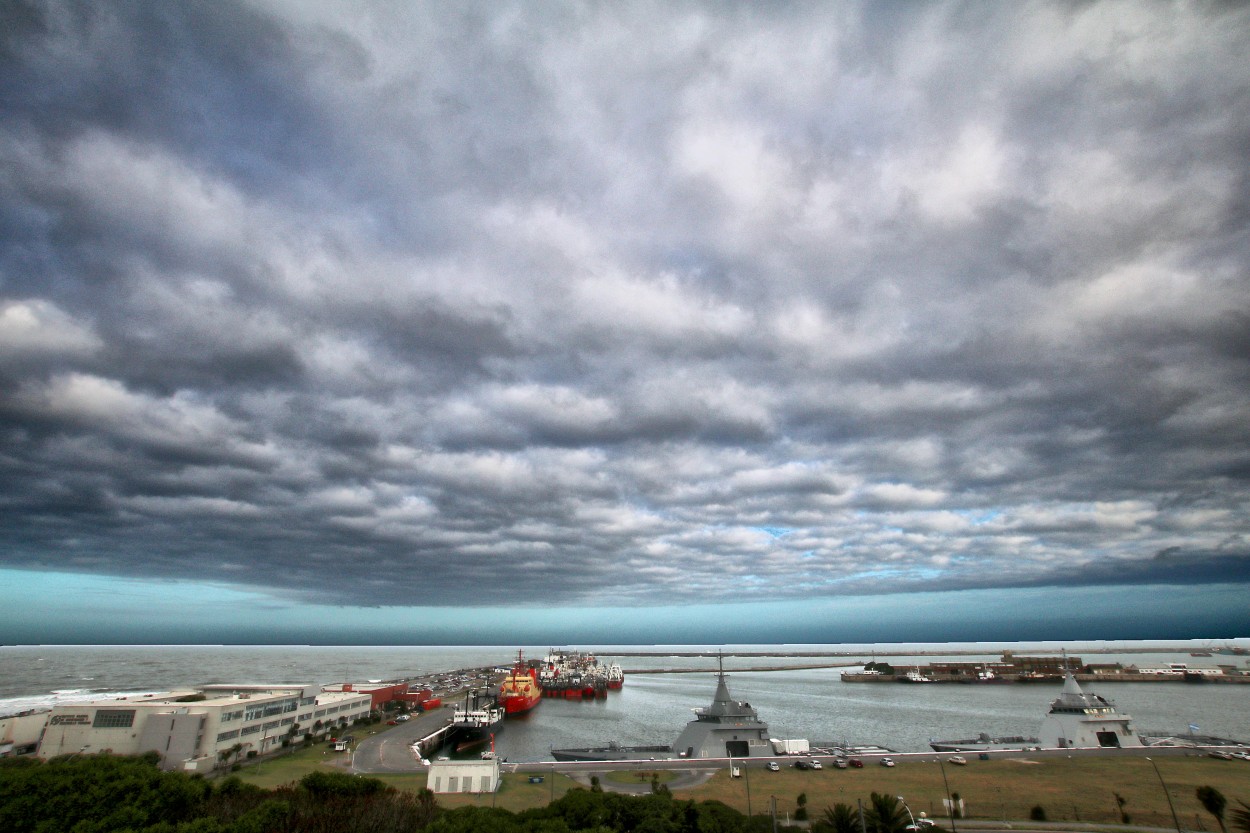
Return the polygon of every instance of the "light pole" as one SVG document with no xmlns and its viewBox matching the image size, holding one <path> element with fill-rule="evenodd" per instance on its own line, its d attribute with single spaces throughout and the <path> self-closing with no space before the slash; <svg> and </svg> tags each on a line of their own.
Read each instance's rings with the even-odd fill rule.
<svg viewBox="0 0 1250 833">
<path fill-rule="evenodd" d="M 944 784 L 948 813 L 951 823 L 951 829 L 952 833 L 957 833 L 955 821 L 954 805 L 952 800 L 948 782 L 944 767 L 943 761 L 939 756 L 938 761 L 942 774 Z"/>
<path fill-rule="evenodd" d="M 749 819 L 752 813 L 750 788 L 749 777 L 749 768 L 744 766 L 743 771 L 745 781 L 748 810 L 747 815 Z"/>
<path fill-rule="evenodd" d="M 1166 785 L 1157 766 L 1151 757 L 1147 756 L 1146 760 L 1150 762 L 1155 771 L 1168 803 L 1177 833 L 1181 833 L 1181 827 L 1171 798 Z"/>
<path fill-rule="evenodd" d="M 908 814 L 911 821 L 911 830 L 917 831 L 914 816 L 902 795 L 896 797 L 903 805 Z"/>
</svg>

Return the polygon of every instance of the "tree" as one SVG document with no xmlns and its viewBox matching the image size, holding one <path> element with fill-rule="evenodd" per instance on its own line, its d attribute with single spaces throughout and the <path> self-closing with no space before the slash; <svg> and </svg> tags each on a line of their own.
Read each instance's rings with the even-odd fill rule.
<svg viewBox="0 0 1250 833">
<path fill-rule="evenodd" d="M 1218 790 L 1210 786 L 1201 786 L 1196 789 L 1196 797 L 1206 810 L 1214 816 L 1222 831 L 1227 832 L 1224 817 L 1227 801 L 1224 795 Z"/>
<path fill-rule="evenodd" d="M 1239 833 L 1250 833 L 1250 806 L 1243 801 L 1237 801 L 1245 809 L 1234 809 L 1231 814 L 1233 829 Z"/>
<path fill-rule="evenodd" d="M 826 808 L 821 819 L 817 822 L 817 826 L 828 830 L 832 833 L 859 833 L 858 811 L 846 803 L 838 803 Z"/>
<path fill-rule="evenodd" d="M 895 796 L 879 794 L 873 791 L 870 796 L 870 808 L 866 815 L 866 824 L 871 833 L 905 833 L 905 829 L 908 823 L 908 818 L 906 812 Z"/>
</svg>

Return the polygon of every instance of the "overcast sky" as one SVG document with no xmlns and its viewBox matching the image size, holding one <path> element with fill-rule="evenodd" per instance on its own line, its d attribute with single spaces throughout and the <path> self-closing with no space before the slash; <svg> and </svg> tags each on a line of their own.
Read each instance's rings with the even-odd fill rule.
<svg viewBox="0 0 1250 833">
<path fill-rule="evenodd" d="M 1227 637 L 1250 635 L 1250 5 L 1234 3 L 853 3 L 32 2 L 0 5 L 0 641 L 684 641 Z"/>
</svg>

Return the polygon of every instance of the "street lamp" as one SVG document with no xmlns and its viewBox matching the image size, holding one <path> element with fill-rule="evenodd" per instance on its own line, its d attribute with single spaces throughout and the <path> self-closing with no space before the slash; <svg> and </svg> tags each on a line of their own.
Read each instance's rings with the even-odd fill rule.
<svg viewBox="0 0 1250 833">
<path fill-rule="evenodd" d="M 911 830 L 915 831 L 917 830 L 914 816 L 902 795 L 896 797 L 903 805 L 908 814 L 911 821 Z"/>
<path fill-rule="evenodd" d="M 1146 760 L 1150 762 L 1155 771 L 1168 803 L 1177 833 L 1181 833 L 1181 827 L 1171 798 L 1166 785 L 1157 766 L 1151 757 L 1146 756 Z"/>
<path fill-rule="evenodd" d="M 941 770 L 944 783 L 946 798 L 946 803 L 951 824 L 951 829 L 952 833 L 957 833 L 955 821 L 954 804 L 951 795 L 949 785 L 945 771 L 943 761 L 939 756 L 938 761 Z"/>
</svg>

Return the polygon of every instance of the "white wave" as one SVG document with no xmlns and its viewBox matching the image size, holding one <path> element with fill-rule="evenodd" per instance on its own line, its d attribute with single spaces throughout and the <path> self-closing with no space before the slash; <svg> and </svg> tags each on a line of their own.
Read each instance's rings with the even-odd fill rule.
<svg viewBox="0 0 1250 833">
<path fill-rule="evenodd" d="M 78 703 L 131 699 L 142 697 L 146 695 L 164 693 L 155 691 L 128 691 L 98 692 L 87 689 L 59 689 L 46 694 L 7 698 L 0 698 L 0 717 L 13 715 L 31 711 L 44 711 L 59 705 Z"/>
</svg>

